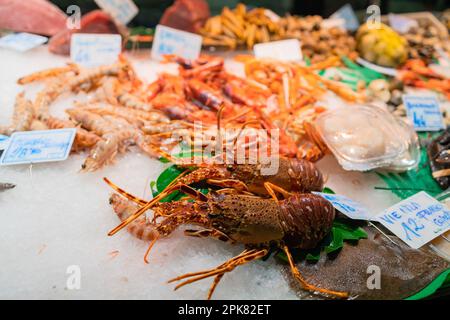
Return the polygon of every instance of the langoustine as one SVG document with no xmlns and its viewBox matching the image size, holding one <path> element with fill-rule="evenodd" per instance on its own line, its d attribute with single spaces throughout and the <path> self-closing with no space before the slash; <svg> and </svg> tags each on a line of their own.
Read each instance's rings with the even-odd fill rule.
<svg viewBox="0 0 450 320">
<path fill-rule="evenodd" d="M 8 135 L 9 136 L 15 132 L 21 131 L 25 131 L 29 130 L 33 120 L 34 116 L 34 112 L 32 104 L 25 96 L 24 92 L 17 95 L 15 103 L 13 116 L 11 125 L 6 127 L 0 128 L 0 134 Z"/>
</svg>

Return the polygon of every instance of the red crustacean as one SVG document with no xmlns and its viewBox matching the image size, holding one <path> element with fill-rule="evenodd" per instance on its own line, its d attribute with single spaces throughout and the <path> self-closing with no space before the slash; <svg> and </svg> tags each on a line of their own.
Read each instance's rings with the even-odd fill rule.
<svg viewBox="0 0 450 320">
<path fill-rule="evenodd" d="M 130 194 L 113 183 L 109 179 L 104 178 L 105 182 L 109 185 L 116 191 L 127 198 L 142 206 L 142 207 L 111 231 L 108 235 L 113 235 L 129 224 L 150 209 L 158 202 L 178 188 L 181 185 L 188 185 L 204 181 L 210 184 L 223 188 L 231 188 L 238 191 L 265 197 L 274 195 L 272 191 L 274 187 L 278 190 L 286 190 L 286 192 L 303 192 L 320 191 L 323 189 L 324 181 L 323 176 L 313 163 L 306 160 L 282 157 L 271 160 L 277 162 L 278 166 L 278 170 L 271 174 L 267 174 L 263 171 L 264 167 L 260 164 L 230 164 L 204 163 L 199 166 L 199 168 L 178 178 L 173 184 L 150 201 L 146 201 Z M 168 154 L 162 152 L 162 155 L 168 159 L 172 159 L 178 165 L 188 168 L 198 164 L 193 161 L 183 162 L 175 160 Z"/>
<path fill-rule="evenodd" d="M 221 96 L 219 92 L 217 92 L 212 88 L 203 82 L 197 79 L 190 79 L 188 82 L 188 88 L 187 92 L 192 98 L 200 103 L 200 104 L 205 106 L 214 111 L 218 111 L 221 106 L 225 101 Z"/>
<path fill-rule="evenodd" d="M 238 194 L 230 194 L 211 191 L 207 196 L 183 184 L 175 187 L 195 200 L 194 202 L 184 200 L 165 203 L 158 203 L 154 208 L 155 214 L 162 220 L 154 223 L 147 222 L 141 227 L 149 230 L 139 232 L 139 234 L 157 234 L 150 245 L 146 255 L 160 237 L 167 237 L 179 226 L 187 224 L 199 226 L 203 229 L 185 231 L 185 235 L 197 237 L 210 237 L 229 242 L 244 244 L 246 248 L 242 253 L 219 266 L 210 270 L 187 274 L 173 279 L 168 282 L 184 281 L 175 287 L 175 290 L 187 284 L 207 278 L 215 277 L 208 294 L 209 299 L 223 276 L 238 266 L 267 256 L 270 248 L 281 248 L 287 256 L 293 276 L 301 283 L 305 290 L 339 298 L 348 298 L 348 293 L 319 288 L 308 283 L 297 269 L 289 248 L 308 249 L 314 248 L 330 232 L 335 215 L 335 211 L 331 203 L 319 196 L 312 194 L 290 193 L 270 184 L 271 193 L 280 192 L 285 198 L 281 200 L 275 199 L 266 199 L 255 196 Z"/>
</svg>

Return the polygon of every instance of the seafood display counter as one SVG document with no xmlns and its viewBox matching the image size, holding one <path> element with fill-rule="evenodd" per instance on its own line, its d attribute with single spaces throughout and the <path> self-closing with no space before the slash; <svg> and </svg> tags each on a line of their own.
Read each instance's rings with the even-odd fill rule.
<svg viewBox="0 0 450 320">
<path fill-rule="evenodd" d="M 174 232 L 171 236 L 160 240 L 153 249 L 147 265 L 142 259 L 149 243 L 135 238 L 127 232 L 120 232 L 109 238 L 107 233 L 119 223 L 108 201 L 111 191 L 102 178 L 107 177 L 128 191 L 144 199 L 151 198 L 150 181 L 154 181 L 169 164 L 150 158 L 139 148 L 133 147 L 131 151 L 123 154 L 115 159 L 114 163 L 94 172 L 80 172 L 81 167 L 89 153 L 84 152 L 72 154 L 66 161 L 28 165 L 4 166 L 0 168 L 0 181 L 16 184 L 15 188 L 0 193 L 1 235 L 0 247 L 2 266 L 0 277 L 0 298 L 91 299 L 205 299 L 210 285 L 209 281 L 200 281 L 174 291 L 174 284 L 167 285 L 167 281 L 181 274 L 216 267 L 244 250 L 242 245 L 206 239 L 183 236 L 182 228 Z M 298 299 L 298 293 L 285 275 L 289 272 L 281 262 L 270 257 L 267 261 L 257 261 L 238 268 L 225 276 L 213 298 L 222 299 Z M 23 89 L 15 80 L 36 71 L 61 66 L 68 62 L 68 58 L 51 55 L 45 46 L 25 53 L 4 50 L 0 50 L 0 125 L 7 125 L 12 115 L 15 98 Z M 374 189 L 386 185 L 376 174 L 344 171 L 335 158 L 329 155 L 319 161 L 317 165 L 326 179 L 326 186 L 338 193 L 356 199 L 369 208 L 375 214 L 399 201 L 390 191 Z M 142 50 L 137 53 L 127 53 L 126 58 L 132 65 L 140 78 L 149 83 L 157 78 L 157 74 L 162 72 L 177 73 L 179 68 L 175 63 L 161 64 L 151 60 L 149 51 Z M 64 111 L 73 105 L 74 95 L 59 98 L 51 107 L 51 114 L 62 119 L 68 118 Z M 27 88 L 27 96 L 31 98 L 39 94 L 39 85 L 32 85 Z M 227 68 L 233 69 L 232 53 L 224 54 Z M 336 96 L 331 96 L 329 102 L 336 105 L 344 103 Z M 80 101 L 84 97 L 80 94 L 75 98 Z M 312 298 L 306 292 L 302 298 Z"/>
<path fill-rule="evenodd" d="M 330 299 L 349 300 L 378 299 L 415 300 L 440 297 L 450 294 L 450 52 L 447 14 L 441 0 L 435 12 L 382 15 L 378 5 L 369 5 L 362 20 L 348 3 L 328 17 L 295 15 L 297 4 L 284 13 L 243 3 L 213 11 L 206 0 L 177 0 L 167 7 L 157 25 L 148 20 L 147 11 L 132 1 L 95 1 L 99 8 L 68 7 L 49 0 L 0 1 L 0 258 L 0 299 L 253 299 Z"/>
</svg>

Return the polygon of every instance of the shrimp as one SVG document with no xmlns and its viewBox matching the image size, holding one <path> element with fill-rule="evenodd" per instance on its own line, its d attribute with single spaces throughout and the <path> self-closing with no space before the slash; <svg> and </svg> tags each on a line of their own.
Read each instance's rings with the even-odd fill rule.
<svg viewBox="0 0 450 320">
<path fill-rule="evenodd" d="M 48 127 L 44 122 L 37 119 L 34 119 L 31 124 L 30 129 L 30 131 L 37 131 L 46 130 L 50 129 Z"/>
<path fill-rule="evenodd" d="M 99 169 L 107 164 L 112 163 L 120 149 L 121 144 L 133 136 L 134 132 L 129 130 L 118 130 L 116 126 L 112 125 L 111 122 L 104 119 L 100 116 L 85 110 L 77 109 L 68 109 L 66 111 L 74 121 L 78 122 L 85 128 L 101 136 L 102 140 L 96 143 L 95 147 L 91 151 L 88 157 L 82 165 L 82 171 L 94 171 Z"/>
<path fill-rule="evenodd" d="M 74 143 L 72 149 L 77 151 L 95 146 L 101 139 L 99 136 L 82 128 L 76 126 L 76 124 L 69 120 L 64 120 L 53 117 L 49 117 L 46 121 L 46 126 L 50 129 L 77 128 L 77 131 Z"/>
<path fill-rule="evenodd" d="M 25 131 L 29 130 L 33 120 L 34 116 L 34 112 L 33 107 L 31 102 L 25 98 L 25 93 L 23 92 L 17 95 L 15 104 L 14 109 L 13 117 L 11 125 L 0 130 L 0 134 L 10 135 L 15 132 L 21 131 Z"/>
<path fill-rule="evenodd" d="M 136 220 L 129 224 L 127 230 L 135 237 L 141 240 L 148 241 L 153 240 L 159 236 L 158 232 L 156 230 L 152 224 L 142 215 L 140 218 Z M 109 202 L 115 212 L 121 221 L 125 220 L 137 210 L 139 209 L 138 205 L 133 202 L 122 197 L 117 194 L 112 194 L 110 198 Z"/>
<path fill-rule="evenodd" d="M 83 107 L 85 109 L 97 114 L 102 115 L 111 115 L 123 118 L 131 123 L 144 125 L 146 121 L 147 122 L 156 122 L 165 123 L 169 122 L 169 118 L 160 111 L 156 110 L 146 111 L 142 110 L 123 107 L 117 107 L 112 105 L 106 104 L 90 104 Z"/>
<path fill-rule="evenodd" d="M 48 78 L 55 77 L 71 72 L 78 74 L 79 70 L 78 66 L 77 65 L 72 63 L 68 63 L 67 66 L 48 69 L 36 72 L 26 76 L 20 78 L 17 82 L 18 84 L 23 85 L 29 84 L 33 82 L 40 81 Z"/>
</svg>

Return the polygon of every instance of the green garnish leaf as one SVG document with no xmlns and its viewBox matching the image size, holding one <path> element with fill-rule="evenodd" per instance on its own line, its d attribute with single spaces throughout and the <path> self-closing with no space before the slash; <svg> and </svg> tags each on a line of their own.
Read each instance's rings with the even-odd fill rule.
<svg viewBox="0 0 450 320">
<path fill-rule="evenodd" d="M 335 193 L 331 188 L 325 187 L 322 192 L 324 193 L 331 194 L 335 194 Z"/>
<path fill-rule="evenodd" d="M 314 262 L 319 261 L 322 252 L 329 254 L 336 252 L 343 248 L 345 242 L 354 242 L 368 237 L 366 232 L 361 227 L 353 225 L 352 221 L 347 219 L 335 219 L 331 230 L 328 236 L 315 248 L 307 251 L 299 252 L 294 254 L 297 259 L 301 259 L 305 258 L 307 261 Z M 284 252 L 280 252 L 276 256 L 284 261 L 288 261 Z"/>
<path fill-rule="evenodd" d="M 374 189 L 389 190 L 399 197 L 401 199 L 405 199 L 421 191 L 425 191 L 432 196 L 437 196 L 442 191 L 437 182 L 433 178 L 427 154 L 426 149 L 422 147 L 421 152 L 421 158 L 417 169 L 413 169 L 402 173 L 376 173 L 386 184 L 387 188 L 381 187 L 377 187 Z"/>
</svg>

